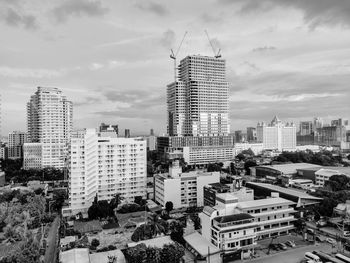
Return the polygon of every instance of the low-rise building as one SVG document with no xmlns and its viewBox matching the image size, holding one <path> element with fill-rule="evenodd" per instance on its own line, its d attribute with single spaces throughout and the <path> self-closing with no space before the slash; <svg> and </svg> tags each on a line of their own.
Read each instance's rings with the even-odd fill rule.
<svg viewBox="0 0 350 263">
<path fill-rule="evenodd" d="M 252 253 L 256 244 L 256 240 L 269 237 L 287 234 L 294 229 L 294 202 L 279 197 L 278 194 L 273 194 L 271 198 L 239 202 L 237 197 L 227 193 L 222 199 L 217 197 L 217 205 L 213 207 L 205 206 L 202 213 L 199 216 L 201 220 L 202 230 L 202 235 L 214 245 L 223 250 L 231 250 L 235 248 L 242 250 L 242 258 L 244 253 Z"/>
<path fill-rule="evenodd" d="M 174 161 L 172 165 L 169 169 L 169 173 L 160 174 L 154 175 L 154 197 L 156 202 L 165 207 L 166 202 L 171 201 L 175 208 L 185 207 L 192 206 L 203 206 L 203 187 L 211 183 L 218 183 L 220 180 L 220 172 L 211 172 L 195 171 L 183 173 L 178 161 Z"/>
<path fill-rule="evenodd" d="M 324 186 L 326 181 L 328 181 L 331 176 L 336 175 L 345 175 L 349 177 L 350 177 L 350 167 L 325 167 L 315 172 L 315 184 L 320 187 L 322 187 Z"/>
</svg>

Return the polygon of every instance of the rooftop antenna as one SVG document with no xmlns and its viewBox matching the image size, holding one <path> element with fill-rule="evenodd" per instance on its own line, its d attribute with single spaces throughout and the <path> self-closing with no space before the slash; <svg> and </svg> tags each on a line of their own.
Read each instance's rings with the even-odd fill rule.
<svg viewBox="0 0 350 263">
<path fill-rule="evenodd" d="M 174 81 L 176 85 L 177 77 L 177 73 L 176 75 L 177 70 L 177 66 L 176 62 L 177 56 L 179 52 L 185 38 L 187 34 L 187 30 L 184 34 L 184 35 L 178 48 L 175 54 L 174 53 L 172 48 L 171 51 L 170 58 L 174 60 Z"/>
<path fill-rule="evenodd" d="M 204 30 L 208 39 L 209 42 L 212 48 L 214 55 L 215 58 L 220 58 L 221 56 L 220 52 L 221 50 L 220 48 L 216 54 L 215 49 L 213 45 L 212 41 L 211 41 L 209 36 L 207 30 Z"/>
</svg>

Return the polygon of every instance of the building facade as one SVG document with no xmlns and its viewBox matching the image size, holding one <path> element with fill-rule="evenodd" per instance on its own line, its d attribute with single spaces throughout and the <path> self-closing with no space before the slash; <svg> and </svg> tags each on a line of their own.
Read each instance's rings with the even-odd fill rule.
<svg viewBox="0 0 350 263">
<path fill-rule="evenodd" d="M 296 127 L 294 123 L 289 123 L 285 124 L 275 116 L 269 125 L 267 125 L 263 122 L 264 123 L 258 123 L 257 130 L 257 138 L 258 142 L 262 142 L 264 149 L 268 150 L 289 151 L 294 151 L 296 147 Z"/>
<path fill-rule="evenodd" d="M 247 127 L 247 141 L 251 143 L 253 143 L 257 141 L 257 131 L 255 127 Z"/>
<path fill-rule="evenodd" d="M 173 164 L 169 169 L 169 173 L 164 174 L 160 174 L 154 175 L 154 198 L 156 202 L 165 207 L 166 202 L 171 201 L 175 208 L 187 207 L 192 206 L 203 206 L 204 201 L 203 192 L 203 187 L 208 184 L 213 183 L 218 183 L 220 180 L 220 172 L 213 172 L 209 173 L 207 172 L 195 171 L 186 173 L 182 173 L 182 169 L 176 160 Z"/>
<path fill-rule="evenodd" d="M 27 133 L 18 131 L 14 131 L 8 134 L 8 158 L 11 159 L 18 159 L 23 158 L 23 144 L 27 142 Z"/>
<path fill-rule="evenodd" d="M 99 200 L 111 200 L 116 194 L 120 194 L 127 202 L 133 202 L 136 196 L 146 197 L 146 180 L 147 176 L 146 161 L 146 142 L 140 138 L 118 138 L 115 136 L 110 136 L 109 133 L 98 133 L 93 129 L 88 129 L 84 132 L 74 134 L 70 141 L 69 152 L 69 157 L 67 161 L 69 182 L 69 207 L 63 209 L 63 215 L 76 214 L 80 212 L 85 213 L 91 205 L 95 197 Z"/>
<path fill-rule="evenodd" d="M 312 134 L 313 130 L 313 122 L 311 121 L 303 121 L 298 125 L 300 125 L 299 134 L 300 135 L 305 136 L 303 135 L 308 135 Z"/>
<path fill-rule="evenodd" d="M 62 91 L 56 88 L 44 87 L 38 87 L 37 91 L 31 96 L 30 100 L 27 104 L 27 116 L 28 138 L 28 142 L 33 143 L 41 143 L 42 147 L 42 167 L 53 167 L 62 169 L 64 166 L 65 160 L 67 153 L 67 145 L 73 125 L 73 107 L 72 102 L 67 100 L 66 96 L 63 96 Z M 31 168 L 28 160 L 27 162 L 27 167 Z"/>
<path fill-rule="evenodd" d="M 195 55 L 189 56 L 182 59 L 178 68 L 179 72 L 176 82 L 169 84 L 167 88 L 168 134 L 171 136 L 204 136 L 227 135 L 229 132 L 229 107 L 228 103 L 229 91 L 229 86 L 226 77 L 225 60 L 213 57 Z"/>
<path fill-rule="evenodd" d="M 30 169 L 41 169 L 43 168 L 42 163 L 42 144 L 40 143 L 24 143 L 23 146 L 23 169 L 27 170 Z"/>
</svg>

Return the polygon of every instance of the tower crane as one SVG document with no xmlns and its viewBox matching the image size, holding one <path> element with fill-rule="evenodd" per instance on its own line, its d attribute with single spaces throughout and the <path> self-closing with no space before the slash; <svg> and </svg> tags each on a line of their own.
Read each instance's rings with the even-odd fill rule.
<svg viewBox="0 0 350 263">
<path fill-rule="evenodd" d="M 170 58 L 174 60 L 174 79 L 176 85 L 177 77 L 177 66 L 176 62 L 177 56 L 180 50 L 184 40 L 187 34 L 187 30 L 184 34 L 184 35 L 177 50 L 175 54 L 174 53 L 172 48 L 171 51 Z"/>
<path fill-rule="evenodd" d="M 207 30 L 204 30 L 208 39 L 209 42 L 212 48 L 214 55 L 215 58 L 220 58 L 221 56 L 220 51 L 222 50 L 220 49 L 219 48 L 218 52 L 216 52 L 214 47 L 212 41 L 211 41 L 209 36 Z"/>
</svg>

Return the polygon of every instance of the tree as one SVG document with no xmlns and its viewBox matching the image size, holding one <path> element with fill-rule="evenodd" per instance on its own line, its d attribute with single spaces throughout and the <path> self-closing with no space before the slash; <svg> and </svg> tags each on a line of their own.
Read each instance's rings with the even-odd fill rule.
<svg viewBox="0 0 350 263">
<path fill-rule="evenodd" d="M 158 235 L 164 234 L 166 233 L 166 229 L 164 228 L 164 224 L 160 221 L 162 221 L 157 214 L 152 214 L 151 217 L 150 226 L 151 224 L 151 231 L 152 237 L 156 237 Z"/>
<path fill-rule="evenodd" d="M 247 149 L 249 150 L 243 150 L 242 153 L 244 155 L 248 155 L 252 157 L 255 155 L 251 148 Z"/>
<path fill-rule="evenodd" d="M 171 201 L 167 201 L 165 205 L 165 209 L 169 214 L 173 209 L 173 203 Z"/>
<path fill-rule="evenodd" d="M 236 159 L 237 157 L 239 161 L 242 161 L 246 158 L 245 157 L 243 153 L 238 153 L 240 154 L 236 155 Z"/>
<path fill-rule="evenodd" d="M 100 245 L 100 241 L 98 239 L 94 238 L 93 240 L 92 238 L 91 245 L 91 246 L 96 247 L 98 247 Z"/>
<path fill-rule="evenodd" d="M 258 166 L 257 165 L 257 164 L 255 160 L 247 160 L 244 164 L 244 168 L 246 172 L 247 175 L 250 175 L 250 167 Z"/>
<path fill-rule="evenodd" d="M 183 228 L 179 222 L 177 221 L 172 221 L 169 226 L 170 232 L 170 236 L 172 240 L 178 242 L 180 244 L 184 245 L 185 243 L 185 241 L 183 237 L 184 232 Z"/>
<path fill-rule="evenodd" d="M 335 192 L 343 190 L 347 190 L 349 188 L 350 178 L 344 175 L 334 175 L 330 177 L 328 181 L 325 182 L 325 187 Z"/>
</svg>

